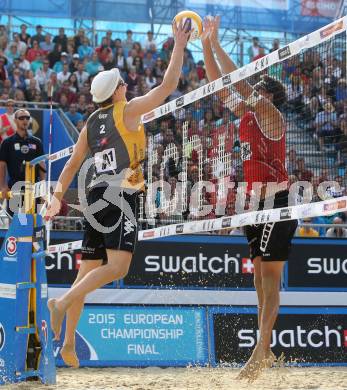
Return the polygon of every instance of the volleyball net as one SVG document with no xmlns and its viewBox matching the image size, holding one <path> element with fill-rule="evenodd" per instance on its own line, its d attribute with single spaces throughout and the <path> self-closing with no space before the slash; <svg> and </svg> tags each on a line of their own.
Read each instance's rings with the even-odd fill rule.
<svg viewBox="0 0 347 390">
<path fill-rule="evenodd" d="M 346 17 L 344 17 L 221 78 L 191 91 L 168 102 L 143 116 L 148 138 L 148 157 L 144 165 L 147 189 L 140 211 L 141 230 L 139 234 L 139 240 L 171 235 L 237 228 L 245 225 L 326 215 L 347 210 L 346 204 L 347 120 L 346 43 Z M 256 211 L 266 181 L 267 199 L 274 198 L 274 194 L 284 188 L 281 178 L 288 172 L 289 206 L 282 209 L 274 209 L 270 199 L 263 211 Z M 265 84 L 276 108 L 259 99 L 259 91 Z M 245 98 L 242 94 L 246 85 L 257 92 Z M 199 74 L 193 69 L 190 76 L 199 85 Z M 256 182 L 251 190 L 247 186 L 249 178 Z M 250 193 L 254 194 L 254 200 L 247 198 Z"/>
</svg>

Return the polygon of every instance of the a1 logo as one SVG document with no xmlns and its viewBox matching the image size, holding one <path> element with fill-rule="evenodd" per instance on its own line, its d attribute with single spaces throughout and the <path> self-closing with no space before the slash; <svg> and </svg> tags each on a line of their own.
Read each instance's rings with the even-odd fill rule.
<svg viewBox="0 0 347 390">
<path fill-rule="evenodd" d="M 17 253 L 17 241 L 15 237 L 11 236 L 7 238 L 5 246 L 6 253 L 10 256 L 15 256 Z"/>
</svg>

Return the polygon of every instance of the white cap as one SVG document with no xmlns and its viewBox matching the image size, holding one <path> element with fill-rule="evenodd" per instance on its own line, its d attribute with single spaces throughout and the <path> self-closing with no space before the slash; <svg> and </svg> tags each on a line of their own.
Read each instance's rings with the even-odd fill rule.
<svg viewBox="0 0 347 390">
<path fill-rule="evenodd" d="M 118 68 L 114 68 L 107 71 L 103 71 L 97 74 L 93 80 L 91 85 L 91 89 L 90 91 L 93 97 L 93 102 L 100 103 L 106 100 L 111 97 L 115 90 L 118 84 L 120 77 L 120 73 Z"/>
</svg>

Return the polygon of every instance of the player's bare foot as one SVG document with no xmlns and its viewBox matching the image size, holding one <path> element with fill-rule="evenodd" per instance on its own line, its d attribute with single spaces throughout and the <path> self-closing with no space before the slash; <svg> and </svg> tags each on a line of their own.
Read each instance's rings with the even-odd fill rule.
<svg viewBox="0 0 347 390">
<path fill-rule="evenodd" d="M 60 309 L 58 306 L 57 301 L 56 299 L 49 299 L 47 305 L 50 312 L 50 317 L 51 327 L 54 334 L 54 340 L 59 340 L 60 338 L 60 334 L 63 320 L 64 320 L 65 315 L 65 311 Z"/>
<path fill-rule="evenodd" d="M 261 347 L 256 347 L 252 354 L 250 358 L 237 377 L 237 379 L 245 379 L 251 382 L 257 379 L 264 369 L 271 367 L 273 360 L 272 352 L 265 352 Z"/>
<path fill-rule="evenodd" d="M 79 366 L 79 360 L 76 353 L 74 345 L 63 345 L 63 346 L 60 352 L 62 358 L 65 364 L 74 368 L 78 368 Z"/>
</svg>

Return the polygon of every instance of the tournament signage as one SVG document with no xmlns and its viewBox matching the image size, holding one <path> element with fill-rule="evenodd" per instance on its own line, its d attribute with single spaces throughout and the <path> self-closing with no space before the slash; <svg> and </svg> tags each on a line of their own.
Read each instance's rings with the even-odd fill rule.
<svg viewBox="0 0 347 390">
<path fill-rule="evenodd" d="M 199 236 L 197 243 L 197 237 L 191 240 L 178 240 L 142 241 L 138 242 L 130 270 L 124 281 L 124 286 L 173 287 L 228 288 L 253 288 L 253 265 L 249 257 L 249 252 L 245 238 L 239 238 L 232 245 L 227 241 L 228 237 Z"/>
<path fill-rule="evenodd" d="M 346 288 L 347 284 L 347 254 L 345 249 L 347 244 L 346 239 L 334 240 L 327 239 L 323 240 L 297 239 L 292 248 L 292 252 L 288 264 L 288 288 L 327 288 L 331 289 L 342 288 Z M 313 245 L 306 245 L 311 242 Z"/>
<path fill-rule="evenodd" d="M 59 284 L 62 285 L 71 285 L 74 281 L 77 275 L 81 260 L 81 250 L 72 250 L 70 251 L 61 252 L 55 253 L 51 253 L 46 256 L 46 267 L 48 284 L 53 285 Z M 50 244 L 54 245 L 66 242 L 66 240 L 62 240 L 52 239 Z"/>
<path fill-rule="evenodd" d="M 170 365 L 183 366 L 190 364 L 206 365 L 208 361 L 206 315 L 205 308 L 147 307 L 134 307 L 86 306 L 78 325 L 76 343 L 76 350 L 82 365 L 106 365 L 117 366 L 121 365 L 130 366 L 142 366 L 151 365 L 166 366 Z M 61 346 L 61 342 L 55 344 L 54 349 L 57 357 Z"/>
<path fill-rule="evenodd" d="M 332 308 L 316 309 L 281 308 L 280 313 L 273 330 L 271 348 L 277 357 L 282 353 L 289 359 L 298 363 L 347 363 L 347 309 L 336 309 Z M 257 321 L 256 308 L 241 308 L 237 309 L 227 308 L 216 308 L 211 311 L 210 318 L 214 333 L 215 365 L 223 362 L 232 363 L 244 363 L 250 356 L 259 336 Z"/>
</svg>

